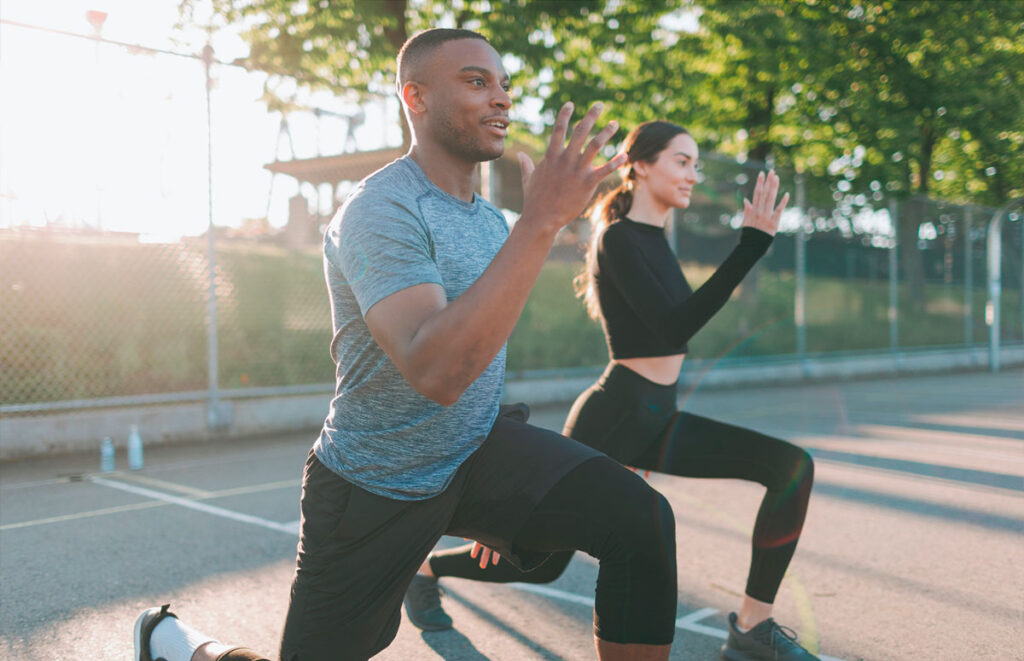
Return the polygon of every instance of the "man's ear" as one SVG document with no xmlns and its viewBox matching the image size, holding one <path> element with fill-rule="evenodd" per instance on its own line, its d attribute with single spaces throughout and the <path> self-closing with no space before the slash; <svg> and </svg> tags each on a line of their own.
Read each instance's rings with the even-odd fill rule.
<svg viewBox="0 0 1024 661">
<path fill-rule="evenodd" d="M 404 104 L 412 114 L 417 115 L 424 113 L 426 110 L 426 106 L 424 102 L 424 89 L 420 84 L 414 81 L 408 81 L 401 87 L 401 97 Z"/>
</svg>

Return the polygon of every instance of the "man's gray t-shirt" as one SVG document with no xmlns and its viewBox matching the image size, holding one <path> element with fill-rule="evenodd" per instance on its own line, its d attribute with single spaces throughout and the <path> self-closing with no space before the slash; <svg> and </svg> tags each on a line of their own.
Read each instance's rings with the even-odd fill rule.
<svg viewBox="0 0 1024 661">
<path fill-rule="evenodd" d="M 334 336 L 330 350 L 337 365 L 336 393 L 314 451 L 323 464 L 352 483 L 379 495 L 401 500 L 425 499 L 444 491 L 460 465 L 480 446 L 496 420 L 505 371 L 505 347 L 452 407 L 443 407 L 414 390 L 371 336 L 363 317 L 375 303 L 401 290 L 427 282 L 443 286 L 449 303 L 458 297 L 481 276 L 509 234 L 507 224 L 499 210 L 476 195 L 469 204 L 444 192 L 432 183 L 413 160 L 404 156 L 363 180 L 334 217 L 325 232 L 324 267 L 331 301 Z"/>
</svg>

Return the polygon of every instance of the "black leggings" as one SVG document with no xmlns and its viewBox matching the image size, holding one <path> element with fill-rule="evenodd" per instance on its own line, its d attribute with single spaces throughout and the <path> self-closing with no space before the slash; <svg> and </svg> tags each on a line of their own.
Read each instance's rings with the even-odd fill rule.
<svg viewBox="0 0 1024 661">
<path fill-rule="evenodd" d="M 649 381 L 625 367 L 612 362 L 597 383 L 582 394 L 573 405 L 563 433 L 604 452 L 623 464 L 678 476 L 710 478 L 735 478 L 758 482 L 767 488 L 756 519 L 752 539 L 752 557 L 745 594 L 760 601 L 773 603 L 800 536 L 813 481 L 813 462 L 807 452 L 793 444 L 746 429 L 675 410 L 676 386 L 663 386 Z M 471 544 L 432 554 L 430 562 L 434 575 L 467 578 L 480 581 L 546 583 L 561 576 L 572 556 L 572 550 L 556 554 L 531 572 L 523 572 L 504 560 L 483 570 L 470 555 Z"/>
</svg>

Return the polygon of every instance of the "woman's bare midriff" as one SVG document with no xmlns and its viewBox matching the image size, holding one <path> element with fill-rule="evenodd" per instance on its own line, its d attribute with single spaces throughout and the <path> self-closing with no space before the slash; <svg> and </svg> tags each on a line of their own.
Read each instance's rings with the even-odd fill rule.
<svg viewBox="0 0 1024 661">
<path fill-rule="evenodd" d="M 676 383 L 686 354 L 678 354 L 676 355 L 651 357 L 615 359 L 615 362 L 624 366 L 650 381 L 663 385 L 671 385 Z"/>
</svg>

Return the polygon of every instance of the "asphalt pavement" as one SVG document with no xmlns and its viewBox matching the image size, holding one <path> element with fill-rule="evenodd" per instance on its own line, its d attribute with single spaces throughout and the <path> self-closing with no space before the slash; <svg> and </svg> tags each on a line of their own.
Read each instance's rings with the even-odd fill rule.
<svg viewBox="0 0 1024 661">
<path fill-rule="evenodd" d="M 1024 369 L 995 374 L 967 373 L 780 387 L 690 391 L 679 397 L 687 410 L 780 436 L 808 448 L 816 460 L 816 481 L 803 536 L 776 603 L 776 619 L 797 631 L 807 647 L 837 659 L 906 660 L 1024 659 Z M 0 464 L 0 655 L 11 660 L 132 659 L 132 625 L 140 609 L 169 602 L 182 618 L 226 641 L 276 654 L 294 562 L 301 471 L 313 435 L 303 434 L 214 444 L 147 447 L 143 470 L 99 474 L 99 452 Z M 548 586 L 493 585 L 446 578 L 444 604 L 457 623 L 454 631 L 424 634 L 404 620 L 395 643 L 376 658 L 389 660 L 594 659 L 591 617 L 596 561 L 579 553 L 564 576 Z M 738 606 L 745 581 L 751 528 L 762 493 L 760 486 L 733 480 L 700 480 L 651 475 L 651 483 L 670 498 L 677 521 L 679 596 L 673 659 L 717 660 L 727 613 Z M 559 429 L 568 407 L 536 409 L 530 422 Z"/>
</svg>

